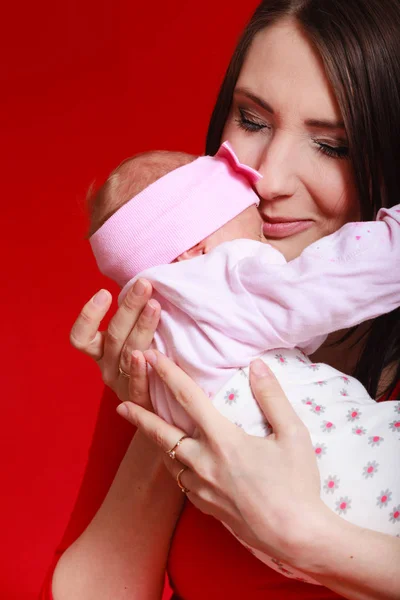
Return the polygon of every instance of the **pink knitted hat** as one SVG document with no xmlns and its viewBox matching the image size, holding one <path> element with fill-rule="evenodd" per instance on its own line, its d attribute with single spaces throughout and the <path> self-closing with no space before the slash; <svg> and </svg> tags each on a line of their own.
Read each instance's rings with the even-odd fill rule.
<svg viewBox="0 0 400 600">
<path fill-rule="evenodd" d="M 116 211 L 90 238 L 90 243 L 100 271 L 122 287 L 139 273 L 150 267 L 170 263 L 181 254 L 203 240 L 250 206 L 259 204 L 259 199 L 251 186 L 262 177 L 259 173 L 250 167 L 240 163 L 228 142 L 224 142 L 214 157 L 204 156 L 172 171 L 154 182 Z"/>
</svg>

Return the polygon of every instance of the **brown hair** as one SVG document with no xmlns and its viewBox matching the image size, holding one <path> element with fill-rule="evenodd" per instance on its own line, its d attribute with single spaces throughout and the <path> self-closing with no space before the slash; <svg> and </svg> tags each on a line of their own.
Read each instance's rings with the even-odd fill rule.
<svg viewBox="0 0 400 600">
<path fill-rule="evenodd" d="M 87 195 L 87 202 L 90 220 L 88 238 L 100 228 L 102 224 L 127 202 L 151 184 L 173 170 L 193 161 L 196 157 L 187 153 L 159 150 L 141 153 L 126 159 L 111 173 L 104 184 L 97 191 L 92 183 Z"/>
<path fill-rule="evenodd" d="M 231 106 L 234 89 L 246 55 L 256 34 L 281 19 L 291 17 L 298 22 L 319 52 L 340 107 L 349 140 L 349 154 L 353 168 L 363 220 L 373 220 L 380 208 L 393 206 L 399 202 L 400 184 L 400 0 L 266 0 L 261 2 L 244 31 L 231 60 L 221 87 L 210 121 L 206 145 L 206 154 L 215 154 L 220 144 L 223 131 Z M 363 351 L 354 374 L 366 387 L 374 398 L 383 369 L 393 363 L 397 367 L 386 392 L 391 393 L 400 377 L 400 309 L 374 319 L 365 335 Z M 347 336 L 355 334 L 356 327 Z"/>
</svg>

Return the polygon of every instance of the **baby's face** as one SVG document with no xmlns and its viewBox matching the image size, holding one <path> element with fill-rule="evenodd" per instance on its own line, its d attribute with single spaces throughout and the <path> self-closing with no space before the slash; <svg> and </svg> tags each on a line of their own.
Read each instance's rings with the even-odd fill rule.
<svg viewBox="0 0 400 600">
<path fill-rule="evenodd" d="M 264 243 L 268 243 L 263 234 L 263 221 L 255 205 L 252 205 L 216 231 L 192 248 L 186 251 L 176 258 L 173 262 L 178 262 L 184 260 L 190 259 L 209 252 L 224 242 L 240 239 L 249 239 Z"/>
<path fill-rule="evenodd" d="M 266 243 L 267 241 L 262 232 L 263 226 L 263 222 L 256 206 L 252 205 L 223 226 L 204 240 L 204 253 L 206 253 L 224 242 L 231 241 L 237 239 L 250 239 Z"/>
</svg>

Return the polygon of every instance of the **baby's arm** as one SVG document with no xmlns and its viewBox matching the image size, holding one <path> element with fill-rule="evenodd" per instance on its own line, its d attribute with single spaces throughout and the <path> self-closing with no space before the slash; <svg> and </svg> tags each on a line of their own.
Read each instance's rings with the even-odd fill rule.
<svg viewBox="0 0 400 600">
<path fill-rule="evenodd" d="M 277 348 L 301 346 L 310 353 L 318 347 L 318 337 L 343 328 L 349 327 L 395 309 L 400 303 L 400 206 L 381 211 L 376 222 L 351 223 L 308 247 L 297 259 L 287 263 L 279 252 L 268 245 L 249 240 L 238 240 L 223 244 L 210 253 L 191 260 L 155 268 L 144 273 L 159 292 L 192 319 L 216 346 L 223 347 L 223 335 L 231 339 L 232 359 L 242 343 L 246 355 Z"/>
<path fill-rule="evenodd" d="M 400 205 L 390 209 L 381 209 L 376 222 L 349 223 L 333 234 L 322 239 L 308 247 L 298 258 L 281 267 L 263 264 L 262 250 L 259 257 L 260 264 L 256 265 L 254 259 L 243 259 L 238 266 L 236 276 L 251 295 L 264 321 L 268 322 L 276 339 L 282 340 L 284 348 L 299 345 L 311 338 L 355 325 L 393 310 L 400 305 Z M 258 273 L 253 272 L 257 265 Z"/>
</svg>

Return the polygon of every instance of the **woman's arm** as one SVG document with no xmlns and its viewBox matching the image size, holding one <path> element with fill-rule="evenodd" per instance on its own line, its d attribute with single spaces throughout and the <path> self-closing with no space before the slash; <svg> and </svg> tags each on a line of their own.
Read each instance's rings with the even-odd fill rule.
<svg viewBox="0 0 400 600">
<path fill-rule="evenodd" d="M 174 478 L 183 466 L 188 467 L 181 476 L 181 482 L 189 490 L 188 497 L 201 510 L 223 521 L 248 544 L 310 575 L 322 584 L 350 600 L 398 600 L 400 596 L 400 540 L 352 525 L 333 513 L 320 499 L 319 476 L 314 452 L 308 432 L 288 402 L 274 376 L 262 361 L 254 361 L 251 371 L 251 383 L 253 391 L 266 417 L 273 427 L 274 433 L 266 438 L 252 437 L 222 417 L 210 403 L 197 385 L 171 361 L 157 352 L 146 352 L 145 356 L 198 427 L 197 438 L 189 438 L 179 447 L 178 460 L 166 459 L 166 464 Z M 176 428 L 165 423 L 158 417 L 142 408 L 129 403 L 119 406 L 118 411 L 121 415 L 124 405 L 128 411 L 128 419 L 165 450 L 172 446 L 183 433 Z"/>
<path fill-rule="evenodd" d="M 163 464 L 160 451 L 139 433 L 132 439 L 132 430 L 122 427 L 122 423 L 115 415 L 115 397 L 105 394 L 99 414 L 97 426 L 81 491 L 62 546 L 67 548 L 57 564 L 53 578 L 53 600 L 106 599 L 155 599 L 161 597 L 169 543 L 182 503 L 182 495 L 174 482 L 170 480 Z M 110 305 L 111 296 L 105 291 L 85 305 L 71 332 L 72 344 L 98 361 L 104 379 L 124 398 L 133 399 L 149 407 L 147 380 L 139 375 L 147 369 L 144 360 L 130 360 L 132 348 L 146 348 L 151 341 L 158 319 L 157 309 L 146 313 L 152 287 L 144 281 L 144 288 L 131 290 L 123 304 L 112 319 L 106 332 L 98 332 L 99 326 Z M 120 374 L 119 367 L 128 372 L 131 365 L 130 379 Z"/>
<path fill-rule="evenodd" d="M 308 535 L 298 542 L 298 548 L 293 554 L 292 564 L 335 592 L 350 600 L 398 600 L 400 596 L 400 539 L 387 535 L 358 527 L 346 521 L 328 509 L 324 516 L 323 511 L 312 521 L 308 520 L 309 528 Z"/>
<path fill-rule="evenodd" d="M 53 577 L 53 600 L 107 600 L 111 598 L 121 600 L 154 600 L 161 597 L 164 584 L 166 564 L 170 540 L 182 505 L 182 493 L 167 473 L 159 450 L 139 432 L 134 437 L 122 462 L 112 485 L 102 505 L 85 531 L 60 558 Z"/>
</svg>

